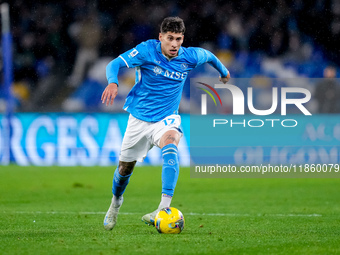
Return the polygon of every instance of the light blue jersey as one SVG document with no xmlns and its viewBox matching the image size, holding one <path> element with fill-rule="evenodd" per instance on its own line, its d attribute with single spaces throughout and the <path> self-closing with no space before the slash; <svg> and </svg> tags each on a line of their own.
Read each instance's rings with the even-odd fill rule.
<svg viewBox="0 0 340 255">
<path fill-rule="evenodd" d="M 136 118 L 148 122 L 157 122 L 172 114 L 178 114 L 178 110 L 182 94 L 183 87 L 189 71 L 202 64 L 209 63 L 219 71 L 222 78 L 228 76 L 228 71 L 218 59 L 210 52 L 201 48 L 189 47 L 191 48 L 180 47 L 177 57 L 169 59 L 162 54 L 161 47 L 161 42 L 157 40 L 148 40 L 138 45 L 134 48 L 120 55 L 118 59 L 123 60 L 125 64 L 128 68 L 136 68 L 136 81 L 134 86 L 129 93 L 123 108 L 130 113 Z M 117 75 L 119 67 L 117 68 L 113 61 L 107 66 L 107 76 L 109 84 L 113 82 L 118 83 Z"/>
</svg>

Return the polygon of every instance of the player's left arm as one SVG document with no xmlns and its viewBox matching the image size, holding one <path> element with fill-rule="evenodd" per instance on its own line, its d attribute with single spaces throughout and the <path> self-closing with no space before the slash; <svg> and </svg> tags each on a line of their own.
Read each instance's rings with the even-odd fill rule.
<svg viewBox="0 0 340 255">
<path fill-rule="evenodd" d="M 226 84 L 229 80 L 230 78 L 230 73 L 228 70 L 214 54 L 209 51 L 202 48 L 195 48 L 195 49 L 197 56 L 197 66 L 203 64 L 203 63 L 207 63 L 214 67 L 220 74 L 219 80 Z"/>
</svg>

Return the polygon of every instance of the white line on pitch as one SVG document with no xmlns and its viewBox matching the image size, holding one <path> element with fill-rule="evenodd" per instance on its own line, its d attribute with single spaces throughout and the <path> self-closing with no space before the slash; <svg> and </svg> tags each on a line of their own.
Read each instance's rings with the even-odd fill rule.
<svg viewBox="0 0 340 255">
<path fill-rule="evenodd" d="M 195 213 L 189 212 L 191 213 L 184 213 L 185 215 L 196 216 L 208 216 L 241 217 L 320 217 L 323 215 L 314 213 L 315 214 L 294 214 L 290 213 L 286 214 L 274 214 L 268 213 L 270 214 L 264 213 L 252 214 L 230 213 Z M 4 211 L 0 213 L 5 213 L 12 214 L 10 213 L 19 214 L 74 214 L 95 215 L 104 215 L 107 213 L 105 212 L 78 212 L 56 211 L 49 211 L 45 212 L 41 211 L 29 212 L 24 211 L 8 212 Z M 143 213 L 131 212 L 121 212 L 118 214 L 125 215 L 143 215 Z"/>
</svg>

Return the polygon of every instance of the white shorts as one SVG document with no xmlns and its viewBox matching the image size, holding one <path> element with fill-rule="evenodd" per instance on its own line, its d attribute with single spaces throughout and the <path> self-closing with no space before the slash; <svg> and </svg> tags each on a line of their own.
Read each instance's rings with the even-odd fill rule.
<svg viewBox="0 0 340 255">
<path fill-rule="evenodd" d="M 134 117 L 130 114 L 126 131 L 123 140 L 119 160 L 124 162 L 128 162 L 137 161 L 142 162 L 146 156 L 149 150 L 154 146 L 159 146 L 160 140 L 164 133 L 170 130 L 177 130 L 182 138 L 183 133 L 180 127 L 181 119 L 179 115 L 171 115 L 158 122 L 146 122 L 138 119 Z"/>
</svg>

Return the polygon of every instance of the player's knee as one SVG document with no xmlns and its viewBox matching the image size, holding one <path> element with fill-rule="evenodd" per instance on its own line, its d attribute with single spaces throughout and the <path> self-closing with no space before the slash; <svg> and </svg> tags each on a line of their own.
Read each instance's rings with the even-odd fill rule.
<svg viewBox="0 0 340 255">
<path fill-rule="evenodd" d="M 162 136 L 160 144 L 160 148 L 162 148 L 167 145 L 169 144 L 173 144 L 177 146 L 180 140 L 180 136 L 181 137 L 178 131 L 174 130 L 169 130 L 171 131 L 168 131 Z"/>
<path fill-rule="evenodd" d="M 132 173 L 135 165 L 136 163 L 136 161 L 131 162 L 127 162 L 119 161 L 119 165 L 118 170 L 119 168 L 119 174 L 123 176 L 124 176 L 128 175 Z"/>
</svg>

